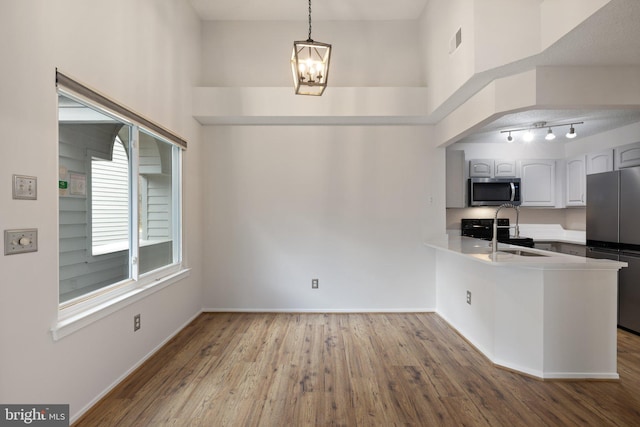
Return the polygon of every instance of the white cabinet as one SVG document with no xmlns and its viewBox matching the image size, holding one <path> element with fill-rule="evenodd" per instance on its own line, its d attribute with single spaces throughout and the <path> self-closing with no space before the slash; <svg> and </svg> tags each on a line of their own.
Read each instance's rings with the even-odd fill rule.
<svg viewBox="0 0 640 427">
<path fill-rule="evenodd" d="M 494 167 L 494 177 L 516 177 L 516 164 L 515 160 L 508 160 L 496 159 Z"/>
<path fill-rule="evenodd" d="M 586 156 L 583 155 L 572 158 L 566 160 L 566 206 L 586 206 L 586 179 L 585 164 Z"/>
<path fill-rule="evenodd" d="M 521 179 L 521 192 L 522 206 L 538 206 L 555 207 L 555 190 L 556 186 L 555 167 L 555 160 L 539 159 L 541 160 L 518 160 L 518 175 Z"/>
<path fill-rule="evenodd" d="M 494 176 L 494 167 L 495 163 L 493 159 L 473 159 L 469 161 L 469 177 L 485 177 L 489 178 Z"/>
<path fill-rule="evenodd" d="M 597 173 L 613 171 L 614 163 L 614 149 L 608 149 L 600 152 L 588 153 L 586 156 L 586 174 L 595 174 Z"/>
<path fill-rule="evenodd" d="M 466 164 L 464 151 L 460 150 L 446 150 L 446 208 L 462 208 L 466 207 L 466 177 L 465 168 Z"/>
<path fill-rule="evenodd" d="M 516 177 L 516 163 L 514 160 L 496 159 L 473 159 L 469 161 L 469 177 L 485 177 L 489 178 L 498 177 Z"/>
<path fill-rule="evenodd" d="M 640 166 L 640 142 L 622 146 L 614 148 L 614 165 L 615 169 L 619 169 L 636 166 Z"/>
</svg>

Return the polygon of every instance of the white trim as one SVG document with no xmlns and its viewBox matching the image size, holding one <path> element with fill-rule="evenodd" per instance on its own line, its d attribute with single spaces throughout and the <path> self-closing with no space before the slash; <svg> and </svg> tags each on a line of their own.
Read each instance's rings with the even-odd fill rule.
<svg viewBox="0 0 640 427">
<path fill-rule="evenodd" d="M 120 376 L 106 388 L 76 413 L 71 416 L 70 424 L 73 424 L 106 395 L 123 381 L 165 345 L 199 316 L 203 312 L 197 312 L 154 348 L 144 356 L 136 363 Z"/>
<path fill-rule="evenodd" d="M 190 275 L 190 269 L 183 269 L 177 272 L 155 280 L 155 279 L 144 285 L 133 288 L 100 304 L 88 306 L 79 311 L 75 311 L 68 316 L 59 318 L 57 322 L 51 329 L 52 339 L 56 341 L 77 331 L 95 322 L 153 294 L 171 285 L 184 279 Z"/>
<path fill-rule="evenodd" d="M 578 379 L 601 380 L 619 380 L 620 378 L 619 373 L 595 373 L 557 372 L 553 372 L 549 373 L 545 372 L 542 378 L 545 379 L 563 379 L 567 380 L 572 379 Z"/>
<path fill-rule="evenodd" d="M 129 166 L 130 170 L 129 181 L 129 192 L 130 196 L 129 203 L 129 208 L 130 212 L 129 217 L 129 263 L 130 273 L 129 277 L 136 281 L 139 279 L 139 228 L 138 224 L 139 216 L 139 140 L 140 127 L 134 125 L 131 129 L 131 138 L 129 146 Z"/>
<path fill-rule="evenodd" d="M 400 308 L 394 309 L 372 308 L 361 308 L 339 309 L 332 308 L 316 309 L 311 309 L 307 308 L 303 309 L 287 308 L 207 308 L 203 308 L 202 312 L 219 313 L 231 312 L 246 313 L 425 313 L 436 312 L 436 308 L 427 308 L 422 307 L 418 308 Z"/>
</svg>

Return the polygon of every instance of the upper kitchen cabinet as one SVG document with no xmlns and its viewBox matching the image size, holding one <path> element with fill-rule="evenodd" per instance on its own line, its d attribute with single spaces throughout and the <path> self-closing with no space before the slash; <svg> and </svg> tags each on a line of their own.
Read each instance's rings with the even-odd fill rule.
<svg viewBox="0 0 640 427">
<path fill-rule="evenodd" d="M 516 163 L 514 160 L 494 159 L 473 159 L 469 161 L 469 176 L 482 178 L 483 177 L 489 178 L 498 177 L 516 177 Z"/>
<path fill-rule="evenodd" d="M 567 159 L 566 164 L 566 206 L 586 206 L 586 179 L 585 164 L 586 156 L 582 155 L 573 158 Z"/>
<path fill-rule="evenodd" d="M 494 175 L 496 177 L 516 177 L 516 162 L 513 160 L 495 160 Z"/>
<path fill-rule="evenodd" d="M 612 171 L 614 167 L 614 149 L 608 149 L 600 152 L 588 153 L 586 156 L 586 174 L 593 174 Z"/>
<path fill-rule="evenodd" d="M 521 187 L 522 206 L 534 206 L 555 207 L 556 202 L 555 198 L 556 176 L 555 178 L 556 164 L 555 160 L 537 159 L 539 160 L 519 160 L 517 163 L 517 170 L 522 182 Z"/>
<path fill-rule="evenodd" d="M 490 178 L 494 176 L 494 171 L 495 161 L 492 159 L 473 159 L 469 161 L 469 177 L 475 178 L 478 177 L 480 178 L 485 177 Z"/>
<path fill-rule="evenodd" d="M 614 148 L 614 165 L 615 169 L 621 169 L 640 165 L 640 142 L 631 144 L 618 147 Z"/>
</svg>

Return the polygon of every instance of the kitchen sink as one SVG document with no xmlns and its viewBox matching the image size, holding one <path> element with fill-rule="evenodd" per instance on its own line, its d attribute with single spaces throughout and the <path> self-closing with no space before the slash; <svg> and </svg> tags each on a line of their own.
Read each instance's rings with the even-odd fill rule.
<svg viewBox="0 0 640 427">
<path fill-rule="evenodd" d="M 500 250 L 497 252 L 501 252 L 508 253 L 520 256 L 537 257 L 545 257 L 550 256 L 542 253 L 526 251 L 518 249 L 503 249 L 505 250 Z"/>
</svg>

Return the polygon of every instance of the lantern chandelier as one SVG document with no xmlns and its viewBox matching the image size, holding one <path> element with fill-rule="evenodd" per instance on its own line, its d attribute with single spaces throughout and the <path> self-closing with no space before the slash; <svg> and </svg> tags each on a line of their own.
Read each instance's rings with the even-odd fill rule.
<svg viewBox="0 0 640 427">
<path fill-rule="evenodd" d="M 331 45 L 326 43 L 316 42 L 311 38 L 312 25 L 311 16 L 311 0 L 308 0 L 308 20 L 309 24 L 308 39 L 305 41 L 294 41 L 293 51 L 291 58 L 291 66 L 296 94 L 320 96 L 326 90 L 331 51 Z"/>
<path fill-rule="evenodd" d="M 555 139 L 556 137 L 552 130 L 553 127 L 569 126 L 569 129 L 565 136 L 567 138 L 572 139 L 577 136 L 574 125 L 582 124 L 585 122 L 576 122 L 550 125 L 543 121 L 534 123 L 531 127 L 526 128 L 512 129 L 500 131 L 501 134 L 506 133 L 508 134 L 507 138 L 507 142 L 511 143 L 514 139 L 511 133 L 521 132 L 525 132 L 523 139 L 526 142 L 531 142 L 534 138 L 534 130 L 548 128 L 544 139 L 549 141 Z"/>
</svg>

